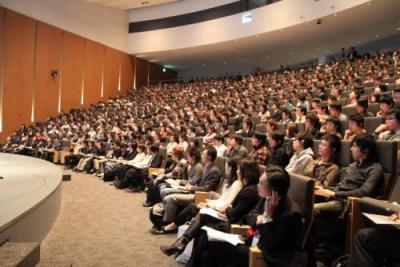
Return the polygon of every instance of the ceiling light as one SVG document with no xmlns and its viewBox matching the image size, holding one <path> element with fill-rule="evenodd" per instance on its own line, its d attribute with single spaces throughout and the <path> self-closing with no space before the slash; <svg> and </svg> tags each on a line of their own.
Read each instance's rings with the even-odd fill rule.
<svg viewBox="0 0 400 267">
<path fill-rule="evenodd" d="M 398 28 L 395 30 L 400 31 L 400 27 L 396 27 Z"/>
<path fill-rule="evenodd" d="M 375 34 L 377 35 L 374 37 L 379 38 L 379 34 Z"/>
</svg>

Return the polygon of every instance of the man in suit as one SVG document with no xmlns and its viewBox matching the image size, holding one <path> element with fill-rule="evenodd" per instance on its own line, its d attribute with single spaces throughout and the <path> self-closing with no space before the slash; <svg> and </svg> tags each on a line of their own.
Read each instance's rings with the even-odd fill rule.
<svg viewBox="0 0 400 267">
<path fill-rule="evenodd" d="M 183 207 L 194 201 L 195 197 L 195 191 L 201 191 L 205 192 L 212 191 L 217 191 L 219 184 L 221 175 L 219 169 L 215 164 L 215 160 L 217 156 L 217 151 L 213 148 L 209 148 L 204 150 L 202 154 L 202 159 L 204 167 L 203 172 L 202 178 L 197 185 L 187 184 L 183 193 L 176 194 L 172 194 L 165 197 L 164 201 L 165 205 L 165 211 L 163 219 L 164 223 L 170 223 L 174 221 L 179 207 Z"/>
</svg>

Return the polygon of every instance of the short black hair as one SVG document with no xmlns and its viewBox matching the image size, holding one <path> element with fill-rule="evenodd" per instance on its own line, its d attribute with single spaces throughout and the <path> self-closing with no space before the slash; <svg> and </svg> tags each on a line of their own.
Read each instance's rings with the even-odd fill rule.
<svg viewBox="0 0 400 267">
<path fill-rule="evenodd" d="M 271 135 L 271 138 L 277 142 L 281 145 L 283 145 L 284 141 L 284 135 L 282 133 L 278 131 L 274 131 Z"/>
<path fill-rule="evenodd" d="M 242 178 L 245 182 L 247 186 L 248 185 L 257 184 L 259 180 L 260 174 L 260 170 L 258 164 L 255 160 L 251 159 L 244 159 L 240 161 L 239 168 Z"/>
<path fill-rule="evenodd" d="M 356 135 L 352 142 L 352 146 L 355 143 L 360 149 L 362 153 L 367 155 L 367 160 L 374 161 L 376 158 L 376 141 L 373 135 L 364 133 L 363 133 Z"/>
<path fill-rule="evenodd" d="M 387 115 L 385 116 L 394 115 L 395 118 L 398 123 L 400 123 L 400 111 L 399 109 L 395 109 L 390 111 L 386 114 Z"/>
<path fill-rule="evenodd" d="M 326 119 L 326 123 L 331 122 L 333 123 L 337 131 L 340 131 L 341 125 L 340 120 L 337 118 L 331 116 Z"/>
<path fill-rule="evenodd" d="M 268 186 L 271 190 L 275 191 L 282 197 L 286 197 L 288 191 L 290 186 L 290 177 L 286 170 L 285 171 L 282 167 L 275 165 L 271 165 L 266 168 L 267 182 Z"/>
<path fill-rule="evenodd" d="M 296 139 L 303 142 L 303 146 L 305 150 L 306 149 L 309 148 L 313 146 L 313 137 L 309 134 L 303 131 L 298 134 L 297 133 Z"/>
<path fill-rule="evenodd" d="M 237 144 L 242 145 L 243 143 L 243 137 L 237 134 L 233 134 L 229 137 L 235 140 Z"/>
<path fill-rule="evenodd" d="M 219 141 L 224 142 L 224 137 L 220 135 L 216 135 L 214 138 L 214 140 L 215 140 Z"/>
<path fill-rule="evenodd" d="M 195 162 L 199 162 L 201 158 L 201 156 L 199 150 L 197 148 L 193 147 L 194 148 L 190 148 L 188 151 L 188 155 L 196 160 L 195 161 Z"/>
<path fill-rule="evenodd" d="M 335 102 L 331 104 L 330 107 L 331 108 L 332 108 L 338 111 L 339 112 L 343 111 L 342 110 L 342 106 L 339 102 Z"/>
<path fill-rule="evenodd" d="M 266 142 L 266 135 L 260 132 L 254 132 L 252 137 L 255 138 L 260 141 L 261 144 L 265 144 Z"/>
<path fill-rule="evenodd" d="M 328 142 L 331 149 L 334 150 L 333 158 L 331 159 L 333 162 L 337 162 L 337 157 L 338 157 L 341 146 L 341 142 L 339 137 L 337 135 L 333 134 L 327 134 L 322 137 L 322 140 L 324 140 Z"/>
<path fill-rule="evenodd" d="M 354 122 L 359 126 L 363 128 L 364 126 L 364 117 L 359 113 L 354 113 L 349 116 L 349 121 L 353 121 Z"/>
<path fill-rule="evenodd" d="M 210 159 L 210 161 L 214 162 L 217 157 L 217 153 L 216 149 L 212 147 L 208 147 L 207 150 L 207 155 Z"/>
<path fill-rule="evenodd" d="M 379 103 L 384 103 L 388 105 L 392 106 L 394 105 L 394 101 L 393 98 L 390 97 L 386 95 L 381 95 L 380 100 L 379 98 Z"/>
<path fill-rule="evenodd" d="M 368 104 L 369 106 L 368 101 L 368 99 L 364 97 L 361 98 L 357 100 L 357 105 L 363 107 L 365 110 L 368 109 Z"/>
</svg>

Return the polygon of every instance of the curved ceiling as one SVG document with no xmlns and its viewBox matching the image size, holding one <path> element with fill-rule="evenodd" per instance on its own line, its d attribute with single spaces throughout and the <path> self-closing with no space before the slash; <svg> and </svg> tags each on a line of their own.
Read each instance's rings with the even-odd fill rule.
<svg viewBox="0 0 400 267">
<path fill-rule="evenodd" d="M 275 31 L 230 41 L 201 46 L 157 52 L 144 53 L 136 56 L 176 70 L 187 70 L 201 68 L 223 68 L 227 63 L 231 67 L 249 65 L 267 70 L 276 68 L 281 64 L 295 64 L 303 62 L 339 51 L 343 47 L 357 46 L 400 33 L 400 0 L 376 0 L 347 10 L 321 18 L 321 23 L 317 25 L 317 20 L 311 21 L 291 27 Z"/>
<path fill-rule="evenodd" d="M 116 8 L 128 10 L 131 9 L 141 8 L 146 7 L 159 5 L 178 1 L 180 0 L 84 0 L 84 1 L 96 4 L 104 5 Z"/>
</svg>

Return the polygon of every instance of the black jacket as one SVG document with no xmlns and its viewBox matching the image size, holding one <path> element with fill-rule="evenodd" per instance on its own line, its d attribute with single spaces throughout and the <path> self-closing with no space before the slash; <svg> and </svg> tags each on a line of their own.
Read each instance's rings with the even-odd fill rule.
<svg viewBox="0 0 400 267">
<path fill-rule="evenodd" d="M 300 209 L 296 203 L 288 197 L 280 201 L 280 203 L 274 213 L 272 221 L 260 225 L 256 225 L 257 216 L 263 214 L 265 207 L 265 199 L 260 200 L 256 207 L 251 211 L 247 217 L 247 221 L 250 225 L 259 230 L 260 236 L 258 247 L 262 250 L 264 259 L 268 266 L 293 266 L 295 263 L 296 257 L 300 243 L 300 235 L 302 231 L 302 217 Z"/>
<path fill-rule="evenodd" d="M 225 211 L 228 219 L 230 223 L 234 223 L 241 222 L 248 213 L 252 210 L 259 200 L 257 189 L 257 186 L 253 184 L 243 187 L 235 198 L 232 203 L 232 207 L 228 207 Z"/>
</svg>

